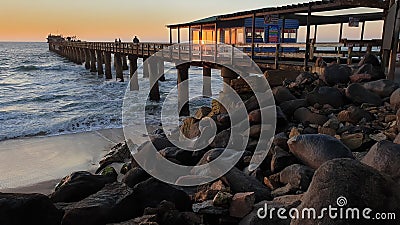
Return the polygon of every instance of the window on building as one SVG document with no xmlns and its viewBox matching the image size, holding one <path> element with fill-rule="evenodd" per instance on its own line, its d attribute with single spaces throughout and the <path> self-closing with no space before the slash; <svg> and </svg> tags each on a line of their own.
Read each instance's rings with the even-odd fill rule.
<svg viewBox="0 0 400 225">
<path fill-rule="evenodd" d="M 255 31 L 255 39 L 264 39 L 265 34 L 264 33 L 264 29 L 260 28 L 256 28 Z M 252 28 L 246 28 L 246 38 L 252 38 Z"/>
</svg>

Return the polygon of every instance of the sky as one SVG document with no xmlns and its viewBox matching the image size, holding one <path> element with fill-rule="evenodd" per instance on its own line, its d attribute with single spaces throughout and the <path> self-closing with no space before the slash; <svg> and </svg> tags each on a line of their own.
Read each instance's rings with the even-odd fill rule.
<svg viewBox="0 0 400 225">
<path fill-rule="evenodd" d="M 44 41 L 49 33 L 67 36 L 77 36 L 80 40 L 93 41 L 112 41 L 116 38 L 121 38 L 122 41 L 131 41 L 133 36 L 137 35 L 141 41 L 162 41 L 166 43 L 169 39 L 168 30 L 165 25 L 192 21 L 210 16 L 266 7 L 274 7 L 284 5 L 302 3 L 310 1 L 288 0 L 204 0 L 198 1 L 188 0 L 61 0 L 0 0 L 0 41 Z M 318 41 L 336 41 L 339 31 L 339 25 L 333 26 L 322 26 L 318 28 Z M 367 22 L 365 39 L 381 38 L 382 28 L 382 22 Z M 344 37 L 359 39 L 361 28 L 348 28 L 345 24 Z M 304 39 L 305 31 L 301 28 L 298 39 Z M 186 35 L 183 30 L 182 36 Z"/>
</svg>

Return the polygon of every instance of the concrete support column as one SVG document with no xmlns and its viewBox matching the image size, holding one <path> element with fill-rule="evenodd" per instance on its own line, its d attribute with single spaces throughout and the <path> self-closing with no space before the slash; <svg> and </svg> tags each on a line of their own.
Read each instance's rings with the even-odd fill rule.
<svg viewBox="0 0 400 225">
<path fill-rule="evenodd" d="M 223 82 L 230 86 L 231 80 L 236 79 L 238 78 L 238 74 L 237 74 L 233 71 L 230 69 L 226 67 L 222 67 L 221 71 L 221 75 L 223 78 Z M 224 86 L 223 91 L 225 93 L 227 93 L 228 92 L 227 87 Z"/>
<path fill-rule="evenodd" d="M 85 67 L 88 71 L 91 67 L 90 64 L 90 54 L 89 49 L 84 49 L 85 59 Z"/>
<path fill-rule="evenodd" d="M 189 106 L 189 87 L 188 82 L 183 82 L 187 80 L 188 80 L 190 64 L 186 63 L 176 66 L 177 70 L 178 80 L 177 78 L 178 88 L 178 109 L 180 109 L 179 116 L 188 116 L 190 115 Z"/>
<path fill-rule="evenodd" d="M 130 72 L 130 89 L 131 91 L 135 90 L 139 90 L 138 77 L 137 73 L 136 73 L 138 65 L 137 64 L 138 57 L 135 55 L 128 55 Z"/>
<path fill-rule="evenodd" d="M 122 66 L 123 70 L 128 70 L 129 68 L 128 67 L 127 60 L 127 56 L 126 55 L 122 55 L 122 64 L 123 62 Z"/>
<path fill-rule="evenodd" d="M 101 50 L 96 50 L 97 60 L 97 69 L 98 75 L 102 75 L 104 74 L 103 65 L 103 54 Z"/>
<path fill-rule="evenodd" d="M 121 82 L 125 81 L 124 80 L 123 75 L 122 62 L 122 58 L 120 53 L 115 53 L 114 56 L 115 65 L 116 69 L 116 79 L 120 79 Z"/>
<path fill-rule="evenodd" d="M 203 66 L 203 92 L 202 92 L 204 97 L 210 97 L 212 96 L 211 83 L 211 68 L 206 66 Z"/>
<path fill-rule="evenodd" d="M 89 50 L 90 54 L 90 72 L 97 72 L 96 63 L 96 57 L 95 50 Z"/>
<path fill-rule="evenodd" d="M 158 67 L 158 73 L 162 75 L 161 76 L 159 80 L 159 81 L 163 81 L 167 80 L 165 79 L 164 68 L 165 70 L 164 66 L 164 62 L 163 60 L 159 60 L 157 65 Z"/>
<path fill-rule="evenodd" d="M 160 96 L 158 80 L 159 73 L 158 62 L 159 60 L 155 57 L 151 57 L 148 61 L 150 62 L 148 63 L 150 71 L 149 76 L 149 81 L 151 89 L 150 92 L 150 100 L 153 101 L 158 101 L 160 100 Z"/>
<path fill-rule="evenodd" d="M 106 79 L 112 79 L 112 75 L 111 62 L 111 52 L 104 52 L 105 69 L 105 73 Z"/>
<path fill-rule="evenodd" d="M 143 57 L 143 78 L 148 78 L 149 76 L 149 63 L 147 59 L 149 58 L 147 57 Z"/>
</svg>

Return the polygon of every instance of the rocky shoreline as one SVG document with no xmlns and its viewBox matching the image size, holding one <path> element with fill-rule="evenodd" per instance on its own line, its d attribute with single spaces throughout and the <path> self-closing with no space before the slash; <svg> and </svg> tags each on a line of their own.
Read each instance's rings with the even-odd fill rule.
<svg viewBox="0 0 400 225">
<path fill-rule="evenodd" d="M 320 59 L 316 63 L 325 71 L 320 75 L 302 72 L 295 80 L 285 80 L 281 86 L 274 87 L 272 91 L 277 106 L 276 133 L 269 154 L 257 170 L 250 172 L 248 168 L 257 143 L 267 140 L 259 140 L 261 129 L 261 110 L 252 92 L 242 79 L 232 80 L 231 85 L 241 96 L 249 116 L 250 128 L 250 140 L 241 158 L 235 167 L 218 180 L 210 184 L 187 188 L 167 184 L 153 178 L 137 165 L 126 143 L 117 144 L 101 161 L 96 174 L 80 171 L 64 177 L 49 196 L 38 194 L 12 194 L 0 193 L 0 224 L 10 225 L 29 224 L 95 225 L 108 224 L 135 225 L 173 225 L 230 224 L 251 225 L 264 224 L 293 225 L 302 224 L 398 224 L 396 220 L 369 220 L 365 218 L 354 220 L 339 218 L 333 220 L 327 216 L 319 219 L 291 219 L 288 215 L 289 210 L 295 208 L 299 210 L 313 208 L 318 212 L 329 205 L 337 207 L 339 197 L 345 198 L 347 207 L 363 209 L 370 208 L 373 213 L 393 213 L 400 217 L 400 89 L 398 84 L 383 78 L 379 61 L 375 56 L 367 55 L 357 68 L 334 64 L 327 64 Z M 212 107 L 201 107 L 195 115 L 184 120 L 180 130 L 189 139 L 200 135 L 199 122 L 212 119 L 217 126 L 217 134 L 213 142 L 204 150 L 192 153 L 174 147 L 162 130 L 155 131 L 151 136 L 151 141 L 162 157 L 181 165 L 202 165 L 212 161 L 222 154 L 229 141 L 230 131 L 230 118 L 223 106 L 214 101 Z M 274 214 L 263 219 L 257 214 L 263 208 L 285 209 L 286 220 Z M 125 164 L 119 172 L 112 166 L 116 163 Z M 195 174 L 180 179 L 196 179 L 202 175 Z M 150 143 L 144 143 L 139 149 L 143 152 Z"/>
</svg>

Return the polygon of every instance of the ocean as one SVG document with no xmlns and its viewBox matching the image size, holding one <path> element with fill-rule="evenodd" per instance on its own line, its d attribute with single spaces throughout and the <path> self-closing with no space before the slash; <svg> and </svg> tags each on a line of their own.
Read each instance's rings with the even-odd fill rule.
<svg viewBox="0 0 400 225">
<path fill-rule="evenodd" d="M 47 43 L 0 43 L 0 140 L 34 136 L 50 136 L 71 133 L 75 133 L 105 129 L 122 127 L 122 107 L 124 94 L 128 85 L 129 71 L 124 71 L 125 82 L 118 82 L 114 79 L 106 81 L 103 76 L 99 76 L 86 70 L 83 65 L 77 65 L 49 51 Z M 166 81 L 160 83 L 160 91 L 163 99 L 171 89 L 176 86 L 176 71 L 173 64 L 165 63 Z M 190 92 L 195 92 L 201 90 L 202 82 L 202 69 L 194 67 L 189 70 L 190 76 L 195 79 L 190 81 Z M 217 95 L 221 89 L 222 81 L 217 70 L 213 70 L 212 75 L 217 81 L 212 84 L 213 95 Z M 192 113 L 197 107 L 211 103 L 209 99 L 197 98 L 190 103 Z M 152 118 L 150 113 L 149 122 L 156 125 L 160 123 L 157 117 Z M 139 77 L 140 86 L 149 81 Z M 160 103 L 152 103 L 156 108 L 161 109 Z M 141 58 L 138 63 L 140 68 L 142 63 Z M 113 67 L 113 75 L 115 79 L 115 71 Z"/>
</svg>

